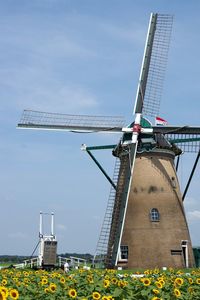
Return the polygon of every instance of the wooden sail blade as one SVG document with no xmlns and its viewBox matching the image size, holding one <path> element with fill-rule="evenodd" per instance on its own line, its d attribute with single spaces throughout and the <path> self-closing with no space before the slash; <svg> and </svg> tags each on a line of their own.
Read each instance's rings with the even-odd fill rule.
<svg viewBox="0 0 200 300">
<path fill-rule="evenodd" d="M 61 130 L 79 132 L 121 132 L 124 124 L 124 118 L 120 116 L 101 116 L 79 115 L 74 115 L 55 113 L 39 112 L 41 111 L 24 110 L 20 121 L 17 127 L 22 128 L 34 129 L 53 130 Z"/>
</svg>

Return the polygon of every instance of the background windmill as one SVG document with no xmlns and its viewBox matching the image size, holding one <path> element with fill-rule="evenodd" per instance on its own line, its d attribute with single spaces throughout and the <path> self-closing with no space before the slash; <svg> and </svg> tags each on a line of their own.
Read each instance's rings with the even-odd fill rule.
<svg viewBox="0 0 200 300">
<path fill-rule="evenodd" d="M 134 121 L 128 126 L 123 129 L 123 120 L 118 117 L 98 117 L 55 114 L 31 111 L 24 111 L 23 115 L 18 127 L 88 132 L 124 132 L 123 136 L 118 145 L 111 145 L 96 147 L 83 147 L 89 154 L 107 178 L 112 183 L 111 194 L 97 248 L 96 258 L 103 257 L 106 266 L 111 267 L 121 264 L 130 267 L 176 266 L 174 267 L 193 266 L 194 262 L 189 234 L 174 164 L 174 157 L 180 155 L 182 150 L 199 151 L 199 140 L 200 128 L 185 126 L 154 126 L 143 116 L 147 115 L 152 117 L 158 114 L 162 86 L 172 24 L 172 17 L 167 15 L 152 14 L 149 27 L 134 111 Z M 91 153 L 91 150 L 102 149 L 113 148 L 113 153 L 117 158 L 114 181 L 109 177 Z"/>
</svg>

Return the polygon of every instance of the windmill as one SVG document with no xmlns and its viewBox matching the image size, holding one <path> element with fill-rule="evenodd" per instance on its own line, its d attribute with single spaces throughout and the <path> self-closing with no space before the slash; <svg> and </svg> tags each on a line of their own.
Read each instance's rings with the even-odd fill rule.
<svg viewBox="0 0 200 300">
<path fill-rule="evenodd" d="M 152 13 L 150 19 L 146 42 L 134 109 L 134 118 L 128 126 L 124 127 L 124 121 L 122 117 L 88 116 L 82 116 L 42 112 L 25 110 L 18 125 L 19 128 L 25 128 L 55 130 L 64 130 L 74 132 L 122 132 L 122 137 L 117 145 L 94 146 L 88 147 L 82 144 L 82 149 L 87 152 L 109 181 L 112 186 L 95 256 L 96 261 L 102 259 L 106 267 L 122 266 L 128 268 L 147 268 L 168 266 L 180 268 L 194 266 L 194 260 L 188 227 L 183 205 L 183 201 L 200 156 L 200 127 L 184 126 L 154 125 L 148 120 L 158 115 L 162 88 L 173 20 L 171 15 Z M 183 152 L 197 152 L 198 154 L 183 196 L 180 190 L 177 173 L 179 158 Z M 117 159 L 112 180 L 92 153 L 92 151 L 110 148 Z"/>
</svg>

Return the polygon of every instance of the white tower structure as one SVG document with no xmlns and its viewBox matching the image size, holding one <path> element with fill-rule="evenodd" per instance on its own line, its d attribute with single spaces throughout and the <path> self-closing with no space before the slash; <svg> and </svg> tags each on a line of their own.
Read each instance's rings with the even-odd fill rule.
<svg viewBox="0 0 200 300">
<path fill-rule="evenodd" d="M 40 239 L 39 250 L 38 258 L 39 260 L 39 265 L 40 267 L 49 268 L 54 267 L 56 263 L 57 249 L 57 242 L 56 237 L 54 233 L 54 213 L 49 214 L 40 212 L 39 239 Z M 51 227 L 50 234 L 47 235 L 44 231 L 43 226 L 44 228 L 43 219 L 44 215 L 51 215 Z"/>
</svg>

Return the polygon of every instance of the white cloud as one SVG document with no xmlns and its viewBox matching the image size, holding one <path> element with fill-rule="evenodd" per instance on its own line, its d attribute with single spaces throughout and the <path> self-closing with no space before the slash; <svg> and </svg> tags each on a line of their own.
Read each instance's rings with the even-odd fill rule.
<svg viewBox="0 0 200 300">
<path fill-rule="evenodd" d="M 2 109 L 9 109 L 17 108 L 18 110 L 27 109 L 39 110 L 51 112 L 74 113 L 81 114 L 91 108 L 98 108 L 98 100 L 91 90 L 81 85 L 74 83 L 65 83 L 59 82 L 59 78 L 52 78 L 50 74 L 38 69 L 31 68 L 26 70 L 11 70 L 5 73 L 0 71 L 0 78 L 4 84 L 13 94 L 7 102 L 4 102 Z"/>
<path fill-rule="evenodd" d="M 24 108 L 28 107 L 30 109 L 42 110 L 52 112 L 70 113 L 71 112 L 79 114 L 82 111 L 90 109 L 88 108 L 99 106 L 95 96 L 89 91 L 82 87 L 74 85 L 67 85 L 63 86 L 55 82 L 55 84 L 51 86 L 46 86 L 44 83 L 44 86 L 38 86 L 36 90 L 30 88 L 30 95 L 25 103 L 24 101 L 20 102 L 20 107 L 22 106 L 22 102 Z"/>
<path fill-rule="evenodd" d="M 189 211 L 187 214 L 189 220 L 191 221 L 196 220 L 200 220 L 200 210 L 196 210 L 192 211 Z"/>
<path fill-rule="evenodd" d="M 190 193 L 191 194 L 187 197 L 186 195 L 186 198 L 184 202 L 184 205 L 186 212 L 187 213 L 195 211 L 200 211 L 200 203 L 199 203 L 197 195 L 198 191 L 194 189 L 191 188 Z"/>
</svg>

